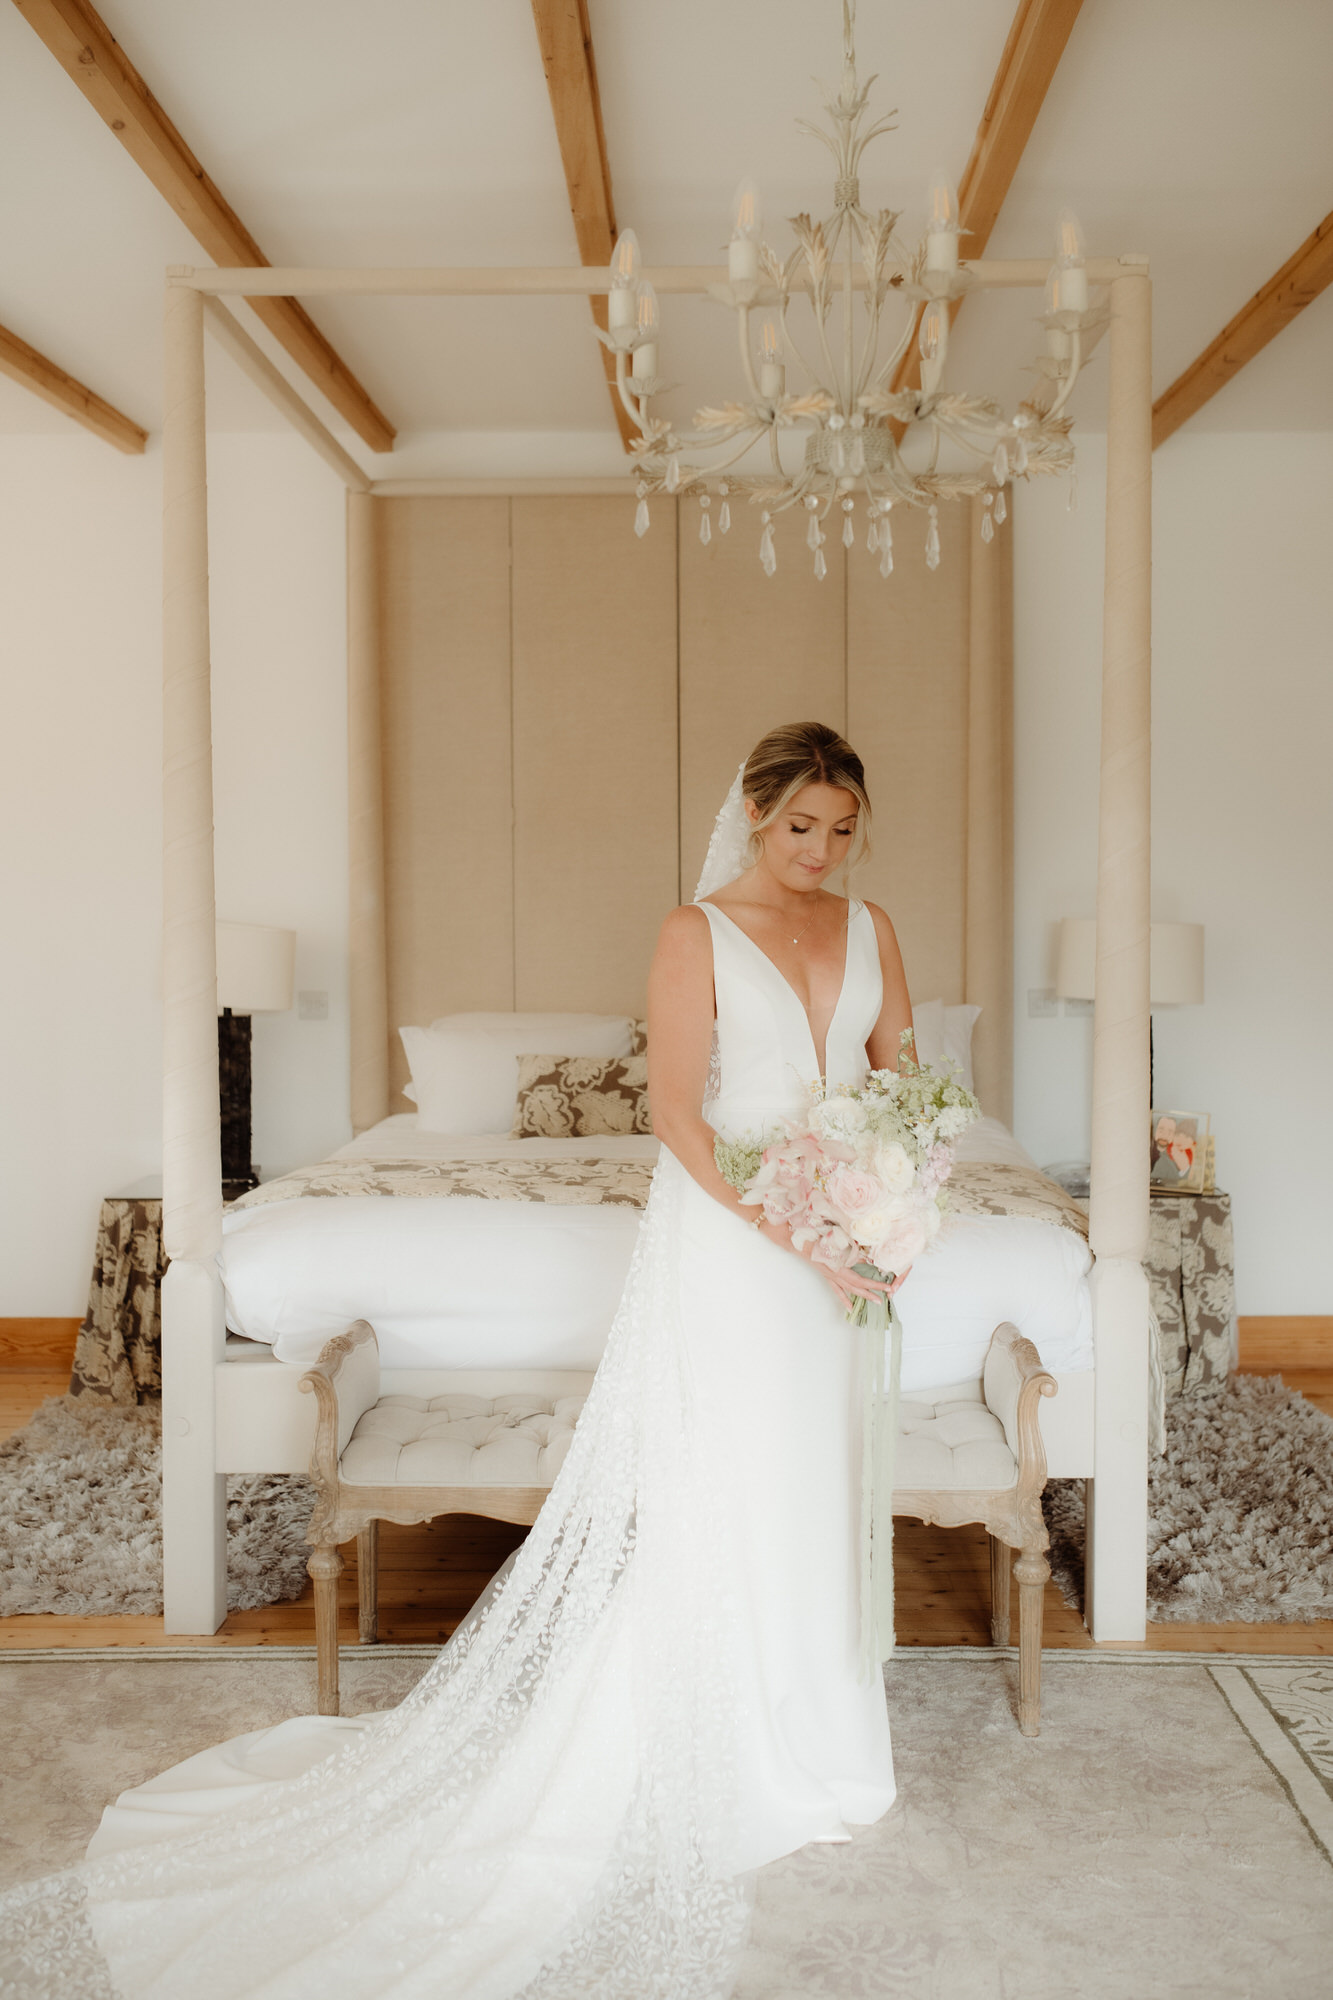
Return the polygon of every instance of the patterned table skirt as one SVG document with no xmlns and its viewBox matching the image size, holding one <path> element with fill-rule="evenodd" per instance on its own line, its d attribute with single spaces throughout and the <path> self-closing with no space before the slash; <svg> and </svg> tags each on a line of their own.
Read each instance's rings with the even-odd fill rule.
<svg viewBox="0 0 1333 2000">
<path fill-rule="evenodd" d="M 1193 1393 L 1224 1380 L 1237 1358 L 1230 1196 L 1154 1196 L 1150 1204 L 1149 1278 L 1152 1304 L 1159 1323 L 1161 1360 L 1168 1398 Z M 109 1198 L 102 1203 L 88 1311 L 77 1340 L 69 1393 L 91 1394 L 129 1405 L 161 1394 L 159 1286 L 167 1261 L 161 1248 L 161 1199 Z"/>
<path fill-rule="evenodd" d="M 77 1339 L 69 1393 L 94 1395 L 122 1404 L 134 1404 L 161 1395 L 160 1338 L 160 1285 L 167 1263 L 162 1247 L 162 1199 L 117 1197 L 102 1201 L 95 1251 L 88 1309 Z"/>
<path fill-rule="evenodd" d="M 1167 1398 L 1188 1395 L 1222 1382 L 1238 1362 L 1231 1201 L 1226 1192 L 1203 1195 L 1153 1195 L 1150 1202 L 1148 1269 L 1151 1302 L 1160 1327 L 1160 1351 Z"/>
</svg>

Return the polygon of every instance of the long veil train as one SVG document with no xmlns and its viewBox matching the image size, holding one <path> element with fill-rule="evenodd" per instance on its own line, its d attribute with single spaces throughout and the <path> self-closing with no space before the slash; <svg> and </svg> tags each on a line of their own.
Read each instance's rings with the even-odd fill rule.
<svg viewBox="0 0 1333 2000">
<path fill-rule="evenodd" d="M 350 2000 L 467 1995 L 469 2000 L 708 2000 L 725 1991 L 746 1924 L 746 1888 L 729 1867 L 733 1701 L 727 1686 L 725 1531 L 689 1423 L 689 1389 L 674 1328 L 676 1218 L 684 1171 L 668 1158 L 658 1173 L 607 1352 L 547 1505 L 507 1572 L 402 1705 L 353 1730 L 334 1756 L 189 1835 L 120 1851 L 12 1892 L 0 1904 L 0 1993 L 17 1996 L 129 1996 Z"/>
<path fill-rule="evenodd" d="M 746 1929 L 748 1884 L 736 1871 L 735 1741 L 745 1696 L 733 1682 L 738 1655 L 732 1592 L 739 1580 L 726 1508 L 692 1403 L 691 1366 L 682 1330 L 682 1215 L 692 1184 L 671 1155 L 662 1155 L 618 1314 L 566 1461 L 532 1532 L 428 1673 L 396 1710 L 342 1724 L 332 1753 L 291 1779 L 245 1789 L 197 1830 L 112 1851 L 0 1899 L 0 1994 L 24 2000 L 257 2000 L 428 2000 L 715 2000 L 727 1991 Z M 718 817 L 698 897 L 732 879 L 745 864 L 746 826 L 739 774 Z"/>
</svg>

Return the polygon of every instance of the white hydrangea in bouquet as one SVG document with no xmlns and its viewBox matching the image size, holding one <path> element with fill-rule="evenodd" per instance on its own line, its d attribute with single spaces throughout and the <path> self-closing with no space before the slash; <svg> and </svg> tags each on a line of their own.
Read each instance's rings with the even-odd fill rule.
<svg viewBox="0 0 1333 2000">
<path fill-rule="evenodd" d="M 812 1262 L 888 1284 L 931 1245 L 941 1226 L 957 1138 L 980 1114 L 979 1102 L 957 1079 L 953 1069 L 935 1069 L 915 1061 L 910 1030 L 903 1033 L 898 1069 L 871 1071 L 863 1087 L 816 1088 L 807 1117 L 766 1143 L 717 1141 L 715 1153 L 720 1171 L 748 1205 L 761 1206 L 770 1222 L 789 1225 L 794 1246 L 809 1253 Z M 854 1323 L 881 1329 L 890 1322 L 891 1303 L 855 1298 L 847 1315 Z"/>
</svg>

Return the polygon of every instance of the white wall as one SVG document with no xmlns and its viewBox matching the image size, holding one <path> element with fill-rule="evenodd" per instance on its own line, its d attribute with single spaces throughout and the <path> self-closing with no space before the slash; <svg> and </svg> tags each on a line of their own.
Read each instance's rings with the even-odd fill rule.
<svg viewBox="0 0 1333 2000">
<path fill-rule="evenodd" d="M 1333 790 L 1327 770 L 1333 735 L 1333 434 L 1184 434 L 1154 455 L 1154 916 L 1206 925 L 1206 1003 L 1198 1008 L 1159 1011 L 1155 1018 L 1157 1100 L 1212 1113 L 1220 1183 L 1233 1193 L 1240 1311 L 1257 1314 L 1333 1313 L 1333 1285 L 1324 1250 L 1333 1177 L 1333 1043 L 1328 1035 L 1333 958 L 1329 879 L 1333 853 Z M 1016 1129 L 1040 1161 L 1087 1157 L 1091 1022 L 1027 1017 L 1028 990 L 1051 985 L 1053 929 L 1061 916 L 1094 914 L 1104 440 L 1080 439 L 1079 511 L 1067 513 L 1064 486 L 1046 482 L 1020 497 L 1016 520 Z"/>
<path fill-rule="evenodd" d="M 98 1201 L 160 1170 L 160 458 L 127 459 L 89 437 L 13 436 L 0 439 L 0 758 L 0 940 L 0 1316 L 67 1316 L 84 1310 Z M 347 1135 L 345 710 L 342 487 L 297 439 L 227 435 L 211 441 L 219 911 L 232 918 L 281 923 L 298 929 L 297 986 L 329 992 L 327 1022 L 272 1017 L 255 1021 L 255 1156 L 269 1170 L 318 1154 Z"/>
</svg>

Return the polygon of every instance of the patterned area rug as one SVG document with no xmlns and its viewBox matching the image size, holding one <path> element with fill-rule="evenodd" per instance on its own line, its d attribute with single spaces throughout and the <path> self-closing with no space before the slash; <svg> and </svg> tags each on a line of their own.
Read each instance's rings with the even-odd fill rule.
<svg viewBox="0 0 1333 2000">
<path fill-rule="evenodd" d="M 1274 1376 L 1238 1376 L 1215 1391 L 1167 1403 L 1167 1452 L 1150 1462 L 1149 1503 L 1148 1617 L 1156 1622 L 1301 1622 L 1333 1618 L 1333 1419 Z M 1067 1603 L 1083 1608 L 1084 1489 L 1082 1480 L 1052 1481 L 1045 1496 L 1053 1575 Z"/>
<path fill-rule="evenodd" d="M 1284 2000 L 1327 2000 L 1333 1940 L 1333 1662 L 1047 1653 L 1041 1737 L 1024 1740 L 1014 1724 L 1016 1660 L 981 1649 L 905 1648 L 887 1669 L 900 1797 L 893 1813 L 843 1847 L 811 1846 L 760 1874 L 752 1939 L 735 2000 L 1205 2000 L 1245 2000 L 1280 1991 Z M 109 1797 L 210 1743 L 314 1707 L 315 1669 L 310 1648 L 0 1655 L 0 1887 L 77 1860 Z M 432 1648 L 345 1648 L 342 1656 L 345 1711 L 362 1713 L 400 1700 L 429 1664 Z"/>
<path fill-rule="evenodd" d="M 85 1396 L 48 1399 L 25 1428 L 0 1444 L 0 1615 L 51 1613 L 73 1616 L 159 1613 L 162 1609 L 160 1404 L 122 1406 Z M 305 1478 L 261 1474 L 228 1481 L 228 1607 L 234 1611 L 298 1598 L 307 1582 L 304 1530 L 314 1506 L 313 1489 Z"/>
</svg>

